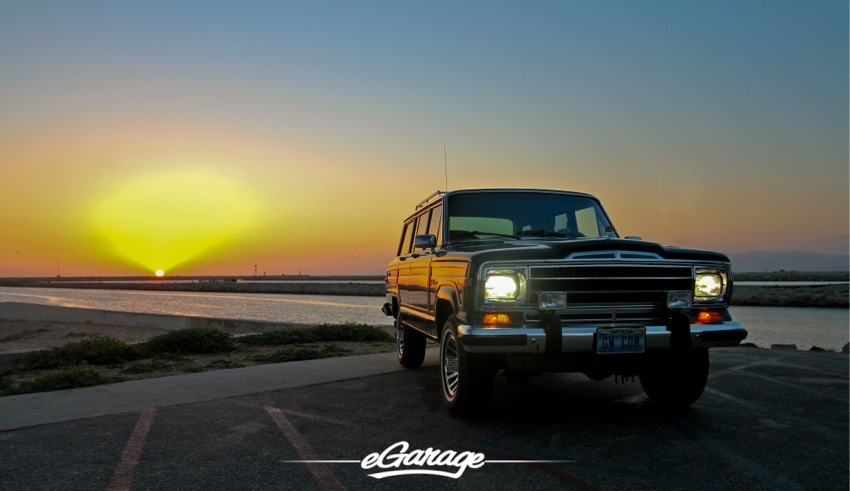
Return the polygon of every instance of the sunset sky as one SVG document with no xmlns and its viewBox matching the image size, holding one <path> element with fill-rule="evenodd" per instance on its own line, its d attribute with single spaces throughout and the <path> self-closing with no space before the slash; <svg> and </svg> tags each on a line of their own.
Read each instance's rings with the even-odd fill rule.
<svg viewBox="0 0 850 491">
<path fill-rule="evenodd" d="M 519 187 L 577 190 L 598 195 L 620 232 L 667 244 L 739 253 L 757 250 L 796 250 L 846 255 L 848 248 L 848 3 L 844 1 L 577 1 L 486 2 L 424 1 L 71 1 L 7 0 L 0 3 L 0 276 L 146 275 L 163 268 L 167 275 L 224 274 L 305 274 L 382 274 L 397 245 L 401 222 L 421 199 L 446 185 L 444 146 L 447 150 L 448 188 Z"/>
</svg>

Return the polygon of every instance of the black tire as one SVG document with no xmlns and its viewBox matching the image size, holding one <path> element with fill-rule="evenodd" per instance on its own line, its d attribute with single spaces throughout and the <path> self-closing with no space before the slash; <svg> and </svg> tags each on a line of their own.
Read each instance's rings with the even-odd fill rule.
<svg viewBox="0 0 850 491">
<path fill-rule="evenodd" d="M 441 385 L 444 403 L 451 413 L 456 416 L 468 416 L 481 412 L 488 404 L 492 393 L 494 378 L 496 370 L 491 358 L 485 355 L 478 355 L 465 352 L 458 342 L 457 323 L 455 317 L 450 317 L 445 323 L 440 336 L 440 369 Z"/>
<path fill-rule="evenodd" d="M 691 350 L 673 350 L 669 352 L 654 354 L 649 358 L 639 374 L 640 382 L 646 394 L 652 401 L 668 407 L 686 407 L 699 399 L 703 392 L 707 381 L 709 369 L 709 355 L 707 349 L 693 349 Z"/>
<path fill-rule="evenodd" d="M 397 346 L 397 355 L 399 363 L 406 368 L 413 369 L 421 367 L 424 359 L 426 346 L 425 337 L 422 333 L 403 324 L 401 314 L 396 319 L 395 323 Z"/>
</svg>

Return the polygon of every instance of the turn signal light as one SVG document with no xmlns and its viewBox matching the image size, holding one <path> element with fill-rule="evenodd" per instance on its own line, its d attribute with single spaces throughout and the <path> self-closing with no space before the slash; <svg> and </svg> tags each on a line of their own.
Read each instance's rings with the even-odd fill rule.
<svg viewBox="0 0 850 491">
<path fill-rule="evenodd" d="M 508 314 L 501 313 L 499 314 L 484 314 L 483 324 L 488 325 L 511 325 L 511 320 Z"/>
<path fill-rule="evenodd" d="M 711 310 L 712 311 L 702 310 L 697 312 L 697 323 L 701 324 L 718 323 L 723 322 L 723 317 L 721 313 L 722 312 Z"/>
</svg>

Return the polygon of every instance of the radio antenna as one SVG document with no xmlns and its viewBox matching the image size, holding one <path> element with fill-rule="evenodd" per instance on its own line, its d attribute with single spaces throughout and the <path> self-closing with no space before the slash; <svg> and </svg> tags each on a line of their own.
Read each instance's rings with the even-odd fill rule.
<svg viewBox="0 0 850 491">
<path fill-rule="evenodd" d="M 447 161 L 447 148 L 445 142 L 444 145 L 444 163 L 445 185 L 445 191 L 448 192 L 448 182 Z"/>
</svg>

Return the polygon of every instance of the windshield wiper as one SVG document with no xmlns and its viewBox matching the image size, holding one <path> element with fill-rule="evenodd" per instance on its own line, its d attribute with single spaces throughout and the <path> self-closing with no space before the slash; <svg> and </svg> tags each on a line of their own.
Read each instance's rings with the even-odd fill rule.
<svg viewBox="0 0 850 491">
<path fill-rule="evenodd" d="M 507 238 L 518 239 L 519 237 L 515 235 L 497 233 L 493 232 L 479 231 L 473 231 L 469 233 L 477 236 L 478 235 L 485 235 L 497 237 L 503 237 Z"/>
</svg>

